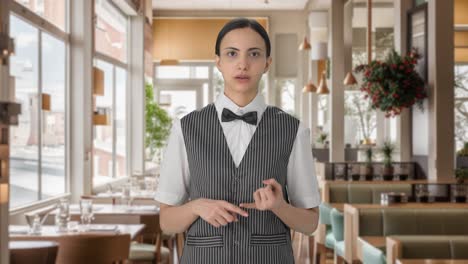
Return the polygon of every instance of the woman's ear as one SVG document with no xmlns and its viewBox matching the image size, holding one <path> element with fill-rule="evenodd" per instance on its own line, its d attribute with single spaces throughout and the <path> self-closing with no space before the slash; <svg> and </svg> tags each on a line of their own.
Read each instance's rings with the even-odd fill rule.
<svg viewBox="0 0 468 264">
<path fill-rule="evenodd" d="M 271 65 L 272 61 L 272 57 L 271 56 L 267 58 L 266 65 L 264 71 L 264 73 L 268 72 L 269 69 Z"/>
<path fill-rule="evenodd" d="M 219 71 L 221 72 L 220 58 L 217 54 L 215 57 L 215 64 L 218 70 Z"/>
</svg>

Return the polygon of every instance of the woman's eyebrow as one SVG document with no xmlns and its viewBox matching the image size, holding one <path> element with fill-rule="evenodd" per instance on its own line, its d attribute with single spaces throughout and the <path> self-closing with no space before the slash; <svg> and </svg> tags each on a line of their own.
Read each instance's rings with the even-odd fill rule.
<svg viewBox="0 0 468 264">
<path fill-rule="evenodd" d="M 263 50 L 261 48 L 255 47 L 251 47 L 253 48 L 249 48 L 248 51 L 255 50 Z M 225 50 L 228 49 L 239 51 L 239 49 L 234 47 L 228 47 L 226 48 L 225 49 Z"/>
</svg>

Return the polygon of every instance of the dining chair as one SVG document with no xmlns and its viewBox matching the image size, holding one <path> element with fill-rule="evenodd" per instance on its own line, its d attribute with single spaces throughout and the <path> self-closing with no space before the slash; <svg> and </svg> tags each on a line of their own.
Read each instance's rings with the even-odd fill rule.
<svg viewBox="0 0 468 264">
<path fill-rule="evenodd" d="M 42 240 L 54 241 L 58 242 L 59 246 L 57 257 L 56 264 L 80 264 L 84 263 L 103 264 L 123 264 L 129 258 L 130 240 L 130 234 L 125 234 L 94 233 L 92 234 L 76 234 L 59 236 L 41 237 Z M 30 237 L 26 237 L 22 238 L 18 238 L 15 240 L 33 240 L 38 238 Z"/>
<path fill-rule="evenodd" d="M 56 262 L 57 254 L 59 246 L 57 242 L 49 241 L 10 241 L 9 244 L 10 264 L 30 264 L 33 259 L 34 263 L 41 264 L 55 264 Z"/>
</svg>

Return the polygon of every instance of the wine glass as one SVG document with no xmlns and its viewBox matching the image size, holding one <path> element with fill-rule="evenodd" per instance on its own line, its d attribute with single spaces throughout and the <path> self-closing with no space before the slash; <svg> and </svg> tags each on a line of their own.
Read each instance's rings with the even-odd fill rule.
<svg viewBox="0 0 468 264">
<path fill-rule="evenodd" d="M 93 205 L 92 199 L 81 199 L 80 202 L 80 216 L 82 224 L 84 225 L 86 229 L 89 229 L 91 222 L 94 218 L 93 209 L 92 203 Z"/>
</svg>

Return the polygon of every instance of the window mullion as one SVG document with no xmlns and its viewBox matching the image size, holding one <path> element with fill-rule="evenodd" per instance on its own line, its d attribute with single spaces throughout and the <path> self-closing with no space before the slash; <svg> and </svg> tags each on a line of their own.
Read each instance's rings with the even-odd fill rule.
<svg viewBox="0 0 468 264">
<path fill-rule="evenodd" d="M 38 200 L 42 200 L 42 89 L 43 85 L 42 70 L 42 30 L 38 30 L 38 83 L 37 106 L 37 112 L 38 132 L 37 130 L 38 136 Z"/>
<path fill-rule="evenodd" d="M 113 92 L 112 97 L 112 137 L 113 138 L 112 143 L 112 162 L 113 160 L 112 169 L 112 178 L 117 178 L 116 171 L 116 160 L 117 162 L 116 147 L 117 142 L 116 133 L 116 82 L 116 65 L 113 65 L 112 70 L 112 88 Z"/>
</svg>

